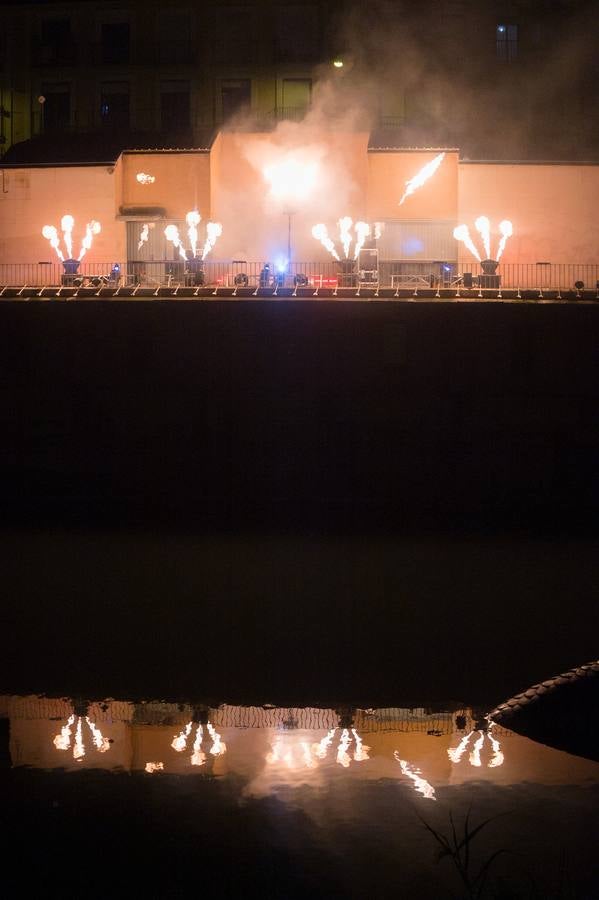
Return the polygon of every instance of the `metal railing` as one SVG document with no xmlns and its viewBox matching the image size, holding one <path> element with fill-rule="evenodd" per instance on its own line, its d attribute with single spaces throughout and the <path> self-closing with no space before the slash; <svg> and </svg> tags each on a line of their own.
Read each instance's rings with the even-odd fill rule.
<svg viewBox="0 0 599 900">
<path fill-rule="evenodd" d="M 192 286 L 203 284 L 216 287 L 265 286 L 265 261 L 207 261 L 197 265 L 195 273 L 182 261 L 129 261 L 116 267 L 114 261 L 95 261 L 84 259 L 75 274 L 66 274 L 60 261 L 32 263 L 0 263 L 0 286 L 19 286 L 39 287 L 100 285 L 100 278 L 109 287 L 139 285 L 145 287 Z M 378 270 L 378 284 L 380 288 L 466 287 L 470 283 L 473 288 L 490 287 L 530 290 L 575 290 L 582 285 L 588 290 L 596 290 L 599 285 L 599 264 L 533 263 L 501 263 L 497 269 L 498 282 L 491 284 L 481 279 L 482 271 L 477 262 L 458 267 L 455 263 L 420 263 L 381 261 Z M 281 285 L 294 285 L 296 276 L 305 276 L 309 287 L 357 286 L 362 280 L 358 268 L 342 273 L 340 264 L 332 260 L 293 262 L 284 271 L 271 264 L 268 275 L 269 283 L 278 278 Z"/>
</svg>

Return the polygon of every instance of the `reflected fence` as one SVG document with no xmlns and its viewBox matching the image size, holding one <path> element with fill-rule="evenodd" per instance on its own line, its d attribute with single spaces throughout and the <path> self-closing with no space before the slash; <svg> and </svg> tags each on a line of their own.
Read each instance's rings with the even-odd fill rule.
<svg viewBox="0 0 599 900">
<path fill-rule="evenodd" d="M 359 270 L 355 261 L 315 261 L 293 262 L 282 271 L 263 261 L 151 261 L 130 261 L 122 263 L 83 260 L 75 270 L 67 271 L 60 261 L 33 263 L 0 263 L 0 290 L 4 287 L 104 287 L 112 288 L 141 286 L 148 288 L 205 286 L 216 288 L 291 286 L 297 285 L 318 288 L 357 288 L 361 286 L 396 289 L 453 288 L 501 288 L 541 290 L 599 290 L 599 264 L 549 263 L 500 263 L 493 276 L 485 275 L 478 263 L 430 262 L 381 261 L 376 271 Z"/>
</svg>

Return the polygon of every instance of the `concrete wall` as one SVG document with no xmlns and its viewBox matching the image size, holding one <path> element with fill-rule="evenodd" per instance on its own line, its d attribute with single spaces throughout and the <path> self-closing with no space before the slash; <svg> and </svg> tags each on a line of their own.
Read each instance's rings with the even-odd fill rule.
<svg viewBox="0 0 599 900">
<path fill-rule="evenodd" d="M 508 263 L 533 263 L 547 261 L 555 263 L 596 263 L 598 259 L 599 239 L 598 201 L 599 195 L 599 165 L 460 163 L 458 178 L 459 192 L 458 221 L 468 223 L 472 233 L 474 220 L 483 213 L 488 216 L 496 232 L 499 221 L 505 218 L 512 220 L 515 235 L 508 240 L 502 261 Z M 472 257 L 461 247 L 461 258 L 471 261 Z M 491 246 L 495 246 L 498 237 L 496 233 Z"/>
<path fill-rule="evenodd" d="M 198 209 L 205 221 L 211 216 L 210 175 L 210 152 L 148 152 L 124 153 L 121 158 L 122 168 L 122 181 L 121 194 L 117 201 L 117 206 L 132 207 L 156 206 L 165 208 L 167 217 L 173 219 L 183 219 L 189 210 Z M 137 173 L 145 173 L 155 177 L 155 182 L 151 184 L 140 184 L 136 177 Z"/>
<path fill-rule="evenodd" d="M 333 239 L 337 236 L 336 221 L 343 215 L 375 221 L 385 219 L 400 223 L 415 220 L 468 223 L 475 238 L 474 221 L 482 212 L 490 218 L 493 231 L 492 250 L 497 247 L 499 221 L 509 217 L 515 226 L 502 260 L 506 263 L 596 263 L 599 244 L 599 224 L 595 215 L 599 193 L 599 165 L 458 164 L 458 151 L 449 151 L 432 179 L 399 205 L 407 181 L 436 155 L 436 151 L 367 151 L 367 134 L 306 133 L 293 123 L 270 134 L 221 132 L 210 151 L 129 152 L 122 155 L 115 167 L 88 166 L 3 169 L 0 196 L 0 262 L 19 263 L 56 262 L 56 256 L 40 232 L 43 224 L 58 224 L 66 211 L 76 217 L 75 250 L 77 254 L 85 223 L 94 217 L 103 227 L 85 261 L 106 263 L 126 259 L 125 222 L 118 219 L 120 207 L 164 207 L 167 219 L 183 219 L 187 211 L 197 206 L 205 222 L 209 218 L 223 222 L 223 234 L 214 252 L 213 259 L 285 259 L 287 254 L 288 208 L 292 209 L 292 255 L 295 261 L 328 260 L 331 256 L 312 238 L 311 229 L 316 222 L 325 222 Z M 270 197 L 262 171 L 267 162 L 287 152 L 319 165 L 315 190 L 291 203 Z M 144 185 L 135 180 L 139 171 L 156 176 L 154 184 Z M 460 259 L 473 262 L 461 244 Z"/>
<path fill-rule="evenodd" d="M 10 169 L 2 171 L 3 189 L 0 193 L 0 261 L 19 263 L 57 262 L 56 254 L 42 234 L 42 227 L 47 224 L 56 226 L 60 234 L 60 219 L 68 212 L 74 217 L 73 246 L 74 256 L 78 255 L 86 223 L 94 218 L 101 223 L 102 232 L 94 238 L 91 250 L 86 254 L 85 263 L 124 258 L 124 226 L 115 219 L 114 198 L 114 169 L 103 166 L 66 166 Z M 61 249 L 66 252 L 61 240 Z"/>
<path fill-rule="evenodd" d="M 438 155 L 438 150 L 426 151 L 372 151 L 368 153 L 368 221 L 384 219 L 408 220 L 413 219 L 434 219 L 455 221 L 458 207 L 458 151 L 446 151 L 445 157 L 434 175 L 420 188 L 407 198 L 400 207 L 399 202 L 405 190 L 405 184 Z"/>
</svg>

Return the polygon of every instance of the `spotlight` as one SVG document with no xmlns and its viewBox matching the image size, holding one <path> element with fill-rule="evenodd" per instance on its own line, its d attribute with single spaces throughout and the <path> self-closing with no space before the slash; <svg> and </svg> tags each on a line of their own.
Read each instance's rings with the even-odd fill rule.
<svg viewBox="0 0 599 900">
<path fill-rule="evenodd" d="M 237 274 L 234 278 L 234 282 L 235 286 L 239 286 L 246 287 L 248 286 L 249 280 L 247 274 L 242 272 Z"/>
<path fill-rule="evenodd" d="M 583 281 L 579 280 L 575 282 L 574 287 L 579 291 L 583 290 L 585 286 Z"/>
<path fill-rule="evenodd" d="M 305 274 L 301 273 L 297 273 L 294 277 L 294 286 L 300 286 L 304 287 L 308 285 L 308 278 Z"/>
<path fill-rule="evenodd" d="M 338 69 L 343 68 L 344 62 L 343 64 L 343 60 L 339 57 L 336 57 L 333 61 L 333 66 Z"/>
</svg>

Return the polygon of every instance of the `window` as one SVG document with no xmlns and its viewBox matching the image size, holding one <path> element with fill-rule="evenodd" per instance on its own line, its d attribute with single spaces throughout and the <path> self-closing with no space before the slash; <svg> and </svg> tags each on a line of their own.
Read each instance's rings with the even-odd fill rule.
<svg viewBox="0 0 599 900">
<path fill-rule="evenodd" d="M 312 84 L 311 79 L 283 79 L 282 86 L 282 116 L 287 119 L 299 120 L 303 118 L 310 105 Z"/>
<path fill-rule="evenodd" d="M 107 82 L 102 85 L 100 105 L 100 112 L 102 125 L 108 127 L 115 127 L 127 129 L 129 126 L 129 85 L 125 82 Z"/>
<path fill-rule="evenodd" d="M 71 119 L 70 92 L 70 87 L 66 84 L 46 84 L 41 85 L 41 93 L 45 100 L 42 107 L 43 125 L 43 131 L 46 133 L 51 133 L 63 131 L 69 128 Z"/>
<path fill-rule="evenodd" d="M 240 79 L 236 80 L 223 81 L 221 87 L 222 110 L 223 122 L 241 110 L 250 106 L 251 102 L 251 79 Z"/>
<path fill-rule="evenodd" d="M 504 61 L 511 61 L 517 58 L 518 52 L 518 25 L 513 25 L 499 24 L 496 28 L 496 48 L 497 58 Z"/>
<path fill-rule="evenodd" d="M 70 19 L 52 19 L 42 21 L 41 26 L 39 53 L 39 63 L 66 63 L 73 62 L 75 58 L 75 48 L 71 33 Z"/>
<path fill-rule="evenodd" d="M 188 82 L 171 81 L 173 82 L 164 82 L 161 86 L 161 92 L 160 96 L 161 106 L 160 111 L 162 131 L 179 133 L 189 131 L 190 127 L 190 90 Z"/>
<path fill-rule="evenodd" d="M 122 23 L 106 23 L 101 25 L 101 44 L 102 62 L 112 64 L 128 63 L 130 52 L 130 28 L 129 23 L 120 22 Z"/>
</svg>

